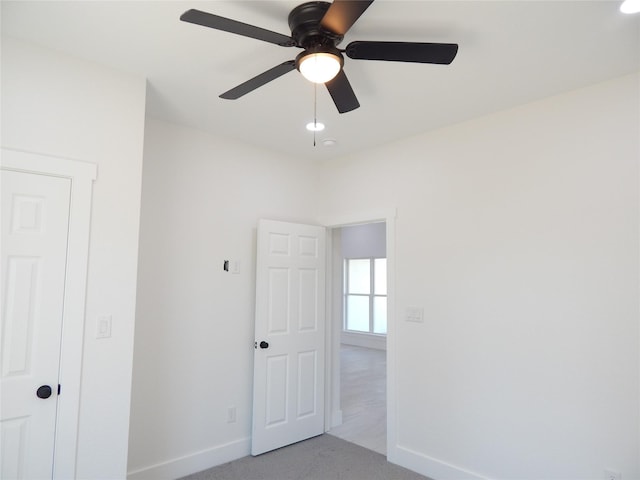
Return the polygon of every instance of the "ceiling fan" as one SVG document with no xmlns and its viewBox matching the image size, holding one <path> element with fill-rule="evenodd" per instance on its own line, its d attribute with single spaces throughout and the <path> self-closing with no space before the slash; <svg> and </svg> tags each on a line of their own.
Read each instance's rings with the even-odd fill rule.
<svg viewBox="0 0 640 480">
<path fill-rule="evenodd" d="M 287 17 L 291 32 L 289 36 L 230 19 L 194 9 L 189 10 L 180 16 L 180 20 L 252 38 L 285 47 L 296 47 L 304 49 L 295 59 L 287 61 L 268 70 L 220 95 L 220 98 L 235 100 L 295 69 L 299 70 L 305 78 L 315 83 L 324 83 L 340 113 L 352 111 L 360 106 L 355 94 L 343 70 L 344 61 L 343 52 L 351 59 L 392 61 L 437 64 L 450 64 L 457 55 L 458 44 L 375 41 L 353 41 L 343 50 L 336 48 L 347 32 L 374 0 L 334 0 L 333 3 L 318 1 L 304 3 L 294 8 Z"/>
</svg>

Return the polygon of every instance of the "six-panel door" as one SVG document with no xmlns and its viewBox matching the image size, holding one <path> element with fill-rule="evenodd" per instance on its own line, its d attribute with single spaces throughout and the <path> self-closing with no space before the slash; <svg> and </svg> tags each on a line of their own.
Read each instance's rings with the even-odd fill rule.
<svg viewBox="0 0 640 480">
<path fill-rule="evenodd" d="M 261 220 L 258 229 L 258 245 L 257 249 L 254 384 L 252 455 L 257 455 L 320 434 L 324 432 L 324 355 L 325 333 L 324 323 L 325 287 L 325 229 L 321 227 L 265 220 Z"/>
<path fill-rule="evenodd" d="M 5 479 L 43 479 L 52 477 L 62 321 L 71 183 L 71 179 L 6 170 L 2 170 L 2 248 L 1 257 L 3 302 L 1 332 L 1 433 L 0 478 Z"/>
</svg>

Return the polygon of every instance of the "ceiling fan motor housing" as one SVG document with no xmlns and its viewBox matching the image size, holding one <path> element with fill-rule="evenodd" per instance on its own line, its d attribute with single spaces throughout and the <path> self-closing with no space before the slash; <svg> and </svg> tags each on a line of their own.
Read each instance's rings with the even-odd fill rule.
<svg viewBox="0 0 640 480">
<path fill-rule="evenodd" d="M 342 41 L 343 36 L 322 28 L 320 22 L 331 5 L 330 3 L 321 1 L 314 1 L 302 4 L 294 8 L 290 13 L 288 19 L 288 23 L 292 33 L 291 35 L 297 46 L 304 49 L 308 49 L 324 47 L 334 47 Z"/>
</svg>

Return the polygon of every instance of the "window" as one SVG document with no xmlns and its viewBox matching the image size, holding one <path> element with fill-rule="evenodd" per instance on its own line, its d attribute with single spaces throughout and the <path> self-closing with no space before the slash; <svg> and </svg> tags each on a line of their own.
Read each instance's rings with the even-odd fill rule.
<svg viewBox="0 0 640 480">
<path fill-rule="evenodd" d="M 344 329 L 348 331 L 381 334 L 387 334 L 387 279 L 386 258 L 366 258 L 364 259 L 345 259 L 344 270 L 345 293 L 344 310 Z"/>
</svg>

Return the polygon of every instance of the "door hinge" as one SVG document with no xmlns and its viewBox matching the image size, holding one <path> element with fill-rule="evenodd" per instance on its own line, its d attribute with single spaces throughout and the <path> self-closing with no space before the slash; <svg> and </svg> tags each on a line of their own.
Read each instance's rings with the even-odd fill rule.
<svg viewBox="0 0 640 480">
<path fill-rule="evenodd" d="M 61 386 L 59 383 L 58 386 L 57 394 L 60 395 L 61 391 Z"/>
</svg>

